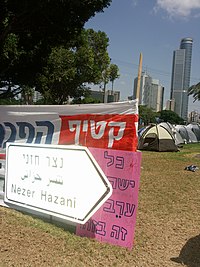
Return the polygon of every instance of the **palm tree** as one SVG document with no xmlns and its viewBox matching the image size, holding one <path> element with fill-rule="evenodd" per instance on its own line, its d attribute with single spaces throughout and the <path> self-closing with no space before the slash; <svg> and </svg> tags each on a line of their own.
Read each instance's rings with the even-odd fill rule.
<svg viewBox="0 0 200 267">
<path fill-rule="evenodd" d="M 111 77 L 109 77 L 112 84 L 112 94 L 113 92 L 113 88 L 114 82 L 118 77 L 119 79 L 120 74 L 119 76 L 119 69 L 117 65 L 115 64 L 111 64 L 110 67 L 110 72 L 109 76 Z"/>
<path fill-rule="evenodd" d="M 193 95 L 194 100 L 192 101 L 195 102 L 196 100 L 200 100 L 200 82 L 195 85 L 192 85 L 188 90 L 188 95 Z"/>
<path fill-rule="evenodd" d="M 34 90 L 34 89 L 28 86 L 23 86 L 22 95 L 22 103 L 28 105 L 29 105 L 33 104 Z"/>
</svg>

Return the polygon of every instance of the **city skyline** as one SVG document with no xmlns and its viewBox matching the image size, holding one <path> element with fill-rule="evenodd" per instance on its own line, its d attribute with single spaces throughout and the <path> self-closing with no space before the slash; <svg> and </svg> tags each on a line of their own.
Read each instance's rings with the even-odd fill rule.
<svg viewBox="0 0 200 267">
<path fill-rule="evenodd" d="M 92 28 L 97 31 L 104 31 L 107 35 L 109 39 L 109 44 L 108 51 L 111 59 L 111 63 L 118 65 L 120 72 L 120 78 L 114 81 L 114 90 L 120 90 L 121 100 L 125 100 L 133 94 L 134 80 L 137 77 L 140 52 L 143 56 L 142 70 L 147 72 L 154 79 L 158 79 L 165 89 L 164 106 L 170 97 L 173 51 L 177 48 L 182 38 L 190 37 L 194 40 L 193 49 L 190 85 L 197 84 L 200 80 L 199 66 L 200 62 L 200 48 L 199 50 L 200 39 L 198 27 L 200 18 L 199 14 L 200 10 L 200 3 L 195 5 L 192 2 L 188 5 L 186 0 L 181 2 L 177 0 L 171 1 L 166 0 L 158 1 L 154 0 L 150 1 L 142 0 L 138 1 L 134 0 L 116 0 L 111 3 L 110 7 L 106 8 L 103 13 L 97 14 L 86 23 L 85 28 Z M 193 103 L 193 99 L 190 95 L 189 102 L 189 111 L 196 110 L 200 113 L 200 101 Z M 110 89 L 111 85 L 107 85 L 107 89 Z"/>
</svg>

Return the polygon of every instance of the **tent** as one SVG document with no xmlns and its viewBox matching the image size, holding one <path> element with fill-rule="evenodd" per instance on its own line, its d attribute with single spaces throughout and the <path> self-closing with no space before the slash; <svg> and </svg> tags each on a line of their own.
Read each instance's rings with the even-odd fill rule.
<svg viewBox="0 0 200 267">
<path fill-rule="evenodd" d="M 176 129 L 180 134 L 186 143 L 196 143 L 198 142 L 197 139 L 196 135 L 194 133 L 190 128 L 183 125 L 176 125 L 175 127 Z"/>
<path fill-rule="evenodd" d="M 166 128 L 159 124 L 155 125 L 153 124 L 146 128 L 146 129 L 142 134 L 139 139 L 138 144 L 138 149 L 141 150 L 158 151 L 162 152 L 167 151 L 178 151 L 178 148 L 176 144 L 173 136 L 170 132 L 170 131 L 166 129 Z"/>
<path fill-rule="evenodd" d="M 145 126 L 139 129 L 138 130 L 138 137 L 140 137 L 144 131 L 148 126 Z"/>
<path fill-rule="evenodd" d="M 175 126 L 168 122 L 161 122 L 160 125 L 161 125 L 167 129 L 173 136 L 175 141 L 175 143 L 177 146 L 181 145 L 185 143 L 182 137 L 178 131 L 176 130 Z"/>
<path fill-rule="evenodd" d="M 191 129 L 192 131 L 192 133 L 193 131 L 196 137 L 198 142 L 200 142 L 200 126 L 199 128 L 198 124 L 189 124 L 185 127 L 187 127 L 187 129 Z"/>
</svg>

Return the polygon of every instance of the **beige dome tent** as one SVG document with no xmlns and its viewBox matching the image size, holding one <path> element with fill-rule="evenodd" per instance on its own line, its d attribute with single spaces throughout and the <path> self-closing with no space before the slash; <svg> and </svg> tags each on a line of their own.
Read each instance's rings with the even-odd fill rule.
<svg viewBox="0 0 200 267">
<path fill-rule="evenodd" d="M 161 125 L 157 124 L 159 125 L 150 125 L 142 134 L 139 139 L 138 145 L 138 149 L 141 150 L 158 151 L 162 152 L 166 151 L 178 151 L 178 148 L 176 144 L 173 136 L 168 129 L 167 129 Z"/>
<path fill-rule="evenodd" d="M 168 122 L 161 122 L 160 125 L 161 125 L 169 131 L 172 135 L 174 137 L 175 143 L 178 146 L 180 146 L 185 143 L 181 135 L 180 134 L 172 124 Z"/>
</svg>

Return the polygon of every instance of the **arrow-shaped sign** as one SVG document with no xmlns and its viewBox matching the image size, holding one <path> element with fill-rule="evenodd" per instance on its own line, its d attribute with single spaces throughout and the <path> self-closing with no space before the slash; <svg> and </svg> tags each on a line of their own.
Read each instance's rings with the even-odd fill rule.
<svg viewBox="0 0 200 267">
<path fill-rule="evenodd" d="M 4 199 L 5 203 L 19 206 L 31 210 L 37 211 L 75 222 L 83 224 L 93 215 L 112 194 L 112 186 L 92 155 L 86 147 L 76 146 L 34 145 L 30 144 L 8 143 L 6 150 L 6 166 L 5 189 Z"/>
</svg>

